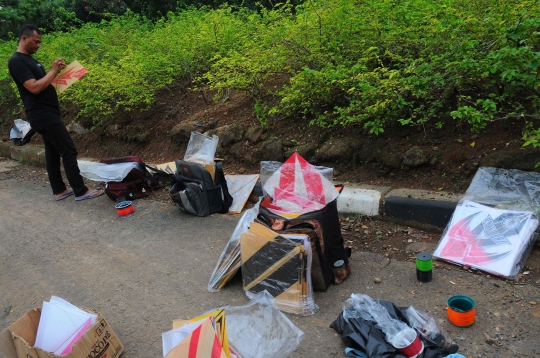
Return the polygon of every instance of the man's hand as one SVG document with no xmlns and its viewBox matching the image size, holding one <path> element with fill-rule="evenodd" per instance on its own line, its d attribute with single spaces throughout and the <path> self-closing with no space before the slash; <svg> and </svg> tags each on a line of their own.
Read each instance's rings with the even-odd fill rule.
<svg viewBox="0 0 540 358">
<path fill-rule="evenodd" d="M 52 70 L 57 74 L 63 69 L 66 67 L 66 63 L 65 62 L 62 58 L 57 58 L 59 59 L 54 60 L 52 66 Z"/>
</svg>

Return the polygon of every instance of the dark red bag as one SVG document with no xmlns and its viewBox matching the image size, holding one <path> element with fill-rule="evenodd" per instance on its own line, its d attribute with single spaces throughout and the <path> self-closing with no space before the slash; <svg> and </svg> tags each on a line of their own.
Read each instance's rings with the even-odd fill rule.
<svg viewBox="0 0 540 358">
<path fill-rule="evenodd" d="M 157 177 L 153 175 L 148 171 L 145 163 L 137 156 L 128 156 L 124 157 L 100 159 L 100 163 L 109 164 L 113 164 L 129 162 L 133 162 L 137 163 L 137 166 L 129 172 L 125 178 L 120 182 L 108 182 L 102 184 L 105 186 L 105 194 L 111 199 L 116 201 L 131 200 L 147 196 L 158 186 L 158 182 Z"/>
</svg>

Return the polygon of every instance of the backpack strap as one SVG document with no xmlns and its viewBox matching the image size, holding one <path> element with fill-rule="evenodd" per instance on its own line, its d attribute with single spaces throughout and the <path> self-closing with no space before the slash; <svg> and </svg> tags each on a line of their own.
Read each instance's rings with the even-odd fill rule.
<svg viewBox="0 0 540 358">
<path fill-rule="evenodd" d="M 218 161 L 216 164 L 216 170 L 214 182 L 215 185 L 220 185 L 222 193 L 222 205 L 221 209 L 218 213 L 227 213 L 231 205 L 232 205 L 233 199 L 229 192 L 227 182 L 224 175 L 222 167 L 222 161 Z"/>
</svg>

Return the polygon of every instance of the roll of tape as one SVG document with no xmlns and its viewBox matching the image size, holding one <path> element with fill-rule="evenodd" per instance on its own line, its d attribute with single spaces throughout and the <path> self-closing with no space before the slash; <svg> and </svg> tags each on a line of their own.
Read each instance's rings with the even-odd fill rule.
<svg viewBox="0 0 540 358">
<path fill-rule="evenodd" d="M 132 214 L 134 211 L 131 201 L 123 201 L 125 202 L 118 203 L 115 207 L 117 210 L 118 215 L 121 217 L 126 217 Z"/>
<path fill-rule="evenodd" d="M 431 271 L 433 266 L 432 255 L 428 253 L 422 252 L 417 255 L 416 260 L 417 269 L 421 271 Z"/>
<path fill-rule="evenodd" d="M 464 328 L 472 326 L 474 324 L 476 315 L 476 308 L 475 301 L 471 298 L 467 296 L 463 295 L 457 295 L 449 298 L 447 304 L 448 304 L 447 315 L 449 320 L 453 325 Z"/>
</svg>

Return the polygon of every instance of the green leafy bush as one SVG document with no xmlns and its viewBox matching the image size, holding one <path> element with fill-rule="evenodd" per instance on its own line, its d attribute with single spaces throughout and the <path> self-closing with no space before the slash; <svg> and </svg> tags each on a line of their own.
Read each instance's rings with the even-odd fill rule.
<svg viewBox="0 0 540 358">
<path fill-rule="evenodd" d="M 262 24 L 272 17 L 271 28 L 265 27 L 252 37 L 258 41 L 246 41 L 243 50 L 216 59 L 211 69 L 205 76 L 210 86 L 223 92 L 232 88 L 253 92 L 250 88 L 257 88 L 257 99 L 269 93 L 279 104 L 269 107 L 269 113 L 275 116 L 297 117 L 304 118 L 312 123 L 327 126 L 361 123 L 373 134 L 382 133 L 385 127 L 399 123 L 409 125 L 432 125 L 437 128 L 454 119 L 478 132 L 494 120 L 524 115 L 538 125 L 539 66 L 540 46 L 538 28 L 540 19 L 536 15 L 540 9 L 539 3 L 534 1 L 510 1 L 503 4 L 480 0 L 470 2 L 450 0 L 435 2 L 422 0 L 349 2 L 337 0 L 307 2 L 296 8 L 296 16 L 289 16 L 289 8 L 281 8 L 263 14 Z M 290 80 L 278 91 L 268 87 L 266 94 L 259 92 L 284 71 Z"/>
<path fill-rule="evenodd" d="M 135 108 L 146 108 L 152 104 L 156 91 L 176 81 L 198 89 L 208 88 L 217 91 L 216 99 L 224 99 L 232 89 L 244 91 L 254 99 L 254 112 L 264 126 L 279 118 L 291 118 L 315 125 L 327 126 L 360 124 L 373 134 L 383 133 L 389 126 L 406 125 L 441 127 L 446 124 L 467 127 L 474 131 L 483 131 L 493 120 L 523 119 L 524 140 L 530 145 L 538 143 L 540 91 L 540 16 L 540 3 L 532 0 L 496 2 L 489 0 L 443 0 L 436 2 L 426 0 L 382 1 L 309 0 L 300 5 L 282 4 L 270 10 L 264 8 L 254 11 L 244 8 L 221 6 L 214 10 L 189 8 L 176 13 L 170 12 L 155 23 L 130 11 L 95 24 L 86 24 L 80 29 L 46 35 L 38 57 L 46 65 L 60 55 L 68 61 L 77 59 L 90 70 L 86 77 L 63 94 L 61 99 L 79 106 L 81 116 L 93 117 L 97 123 L 110 120 L 117 111 L 126 113 Z M 16 43 L 0 43 L 0 57 L 5 63 Z M 0 71 L 0 80 L 8 81 L 6 73 Z"/>
</svg>

